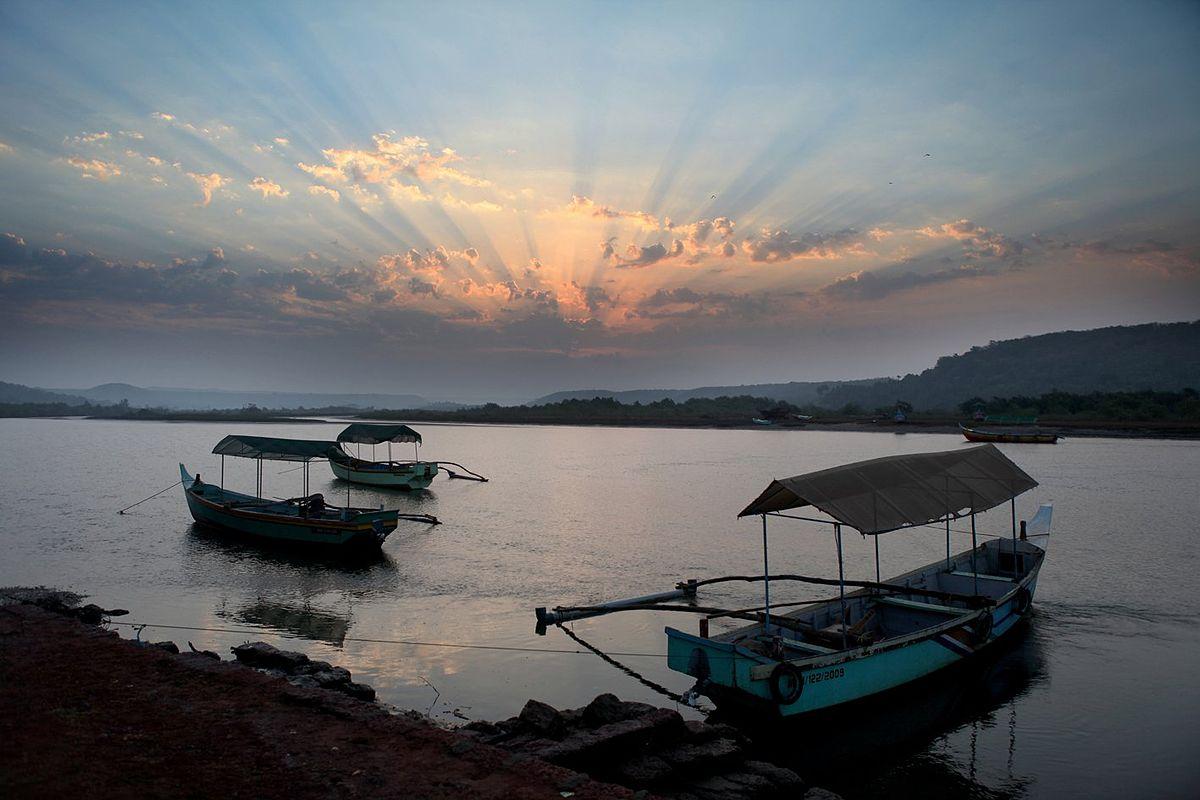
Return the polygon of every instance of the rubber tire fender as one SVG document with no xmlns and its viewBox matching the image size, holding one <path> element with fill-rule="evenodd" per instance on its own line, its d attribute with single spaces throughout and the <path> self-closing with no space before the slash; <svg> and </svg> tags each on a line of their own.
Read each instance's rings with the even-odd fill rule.
<svg viewBox="0 0 1200 800">
<path fill-rule="evenodd" d="M 993 625 L 993 616 L 990 608 L 969 623 L 972 639 L 977 646 L 986 642 L 992 631 Z"/>
<path fill-rule="evenodd" d="M 1016 594 L 1014 605 L 1014 613 L 1018 616 L 1024 616 L 1030 608 L 1032 601 L 1032 596 L 1027 587 L 1021 587 Z"/>
<path fill-rule="evenodd" d="M 802 674 L 793 666 L 785 662 L 781 662 L 776 665 L 769 678 L 769 688 L 771 695 L 775 702 L 782 706 L 790 705 L 798 700 L 803 693 L 804 679 Z M 785 692 L 784 688 L 785 684 L 788 688 Z"/>
</svg>

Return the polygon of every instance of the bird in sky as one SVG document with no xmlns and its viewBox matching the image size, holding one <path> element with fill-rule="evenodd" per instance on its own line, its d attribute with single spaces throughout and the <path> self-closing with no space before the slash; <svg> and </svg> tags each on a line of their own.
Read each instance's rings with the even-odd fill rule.
<svg viewBox="0 0 1200 800">
<path fill-rule="evenodd" d="M 926 153 L 925 152 L 924 157 L 931 157 L 931 155 L 930 153 Z"/>
</svg>

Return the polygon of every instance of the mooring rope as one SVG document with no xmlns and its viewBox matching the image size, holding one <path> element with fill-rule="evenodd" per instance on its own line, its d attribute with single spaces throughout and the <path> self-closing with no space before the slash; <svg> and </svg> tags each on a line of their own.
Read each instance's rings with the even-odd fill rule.
<svg viewBox="0 0 1200 800">
<path fill-rule="evenodd" d="M 648 688 L 671 699 L 677 703 L 690 706 L 692 705 L 680 694 L 671 691 L 665 687 L 646 678 L 635 670 L 621 663 L 614 658 L 584 640 L 570 629 L 559 623 L 557 627 L 570 638 L 596 655 L 606 662 L 633 678 Z"/>
<path fill-rule="evenodd" d="M 180 479 L 177 479 L 170 484 L 152 495 L 122 509 L 116 513 L 124 515 L 123 514 L 128 510 L 149 500 L 153 499 L 169 490 L 174 488 L 182 482 Z"/>
</svg>

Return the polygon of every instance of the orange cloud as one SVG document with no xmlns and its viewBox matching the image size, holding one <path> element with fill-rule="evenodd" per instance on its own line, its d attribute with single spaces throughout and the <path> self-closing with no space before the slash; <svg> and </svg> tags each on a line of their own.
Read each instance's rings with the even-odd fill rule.
<svg viewBox="0 0 1200 800">
<path fill-rule="evenodd" d="M 309 194 L 316 196 L 327 196 L 335 202 L 340 202 L 340 192 L 335 189 L 319 185 L 309 185 L 308 190 Z"/>
<path fill-rule="evenodd" d="M 278 184 L 262 176 L 257 176 L 250 181 L 248 185 L 253 189 L 262 193 L 263 199 L 268 199 L 271 197 L 285 198 L 290 194 Z"/>
<path fill-rule="evenodd" d="M 231 179 L 214 172 L 207 174 L 203 174 L 188 172 L 185 174 L 198 184 L 202 193 L 202 201 L 196 205 L 207 207 L 210 203 L 212 199 L 212 195 L 214 191 L 230 183 Z"/>
<path fill-rule="evenodd" d="M 598 204 L 589 197 L 577 195 L 573 195 L 572 200 L 562 209 L 563 213 L 573 216 L 577 216 L 602 219 L 621 219 L 628 220 L 647 230 L 658 230 L 661 226 L 658 218 L 651 214 L 641 211 L 628 211 L 616 209 L 606 205 Z"/>
<path fill-rule="evenodd" d="M 807 233 L 794 236 L 786 230 L 763 228 L 758 238 L 743 240 L 741 249 L 755 262 L 776 263 L 799 259 L 834 260 L 850 255 L 866 255 L 859 232 L 851 227 L 831 233 Z"/>
<path fill-rule="evenodd" d="M 120 167 L 114 163 L 98 159 L 86 159 L 76 156 L 67 157 L 66 162 L 80 170 L 83 178 L 90 179 L 105 180 L 122 174 Z"/>
</svg>

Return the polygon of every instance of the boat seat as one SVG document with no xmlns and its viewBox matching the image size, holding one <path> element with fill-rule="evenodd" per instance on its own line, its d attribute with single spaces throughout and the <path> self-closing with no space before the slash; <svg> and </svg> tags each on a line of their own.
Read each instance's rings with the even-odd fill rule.
<svg viewBox="0 0 1200 800">
<path fill-rule="evenodd" d="M 825 655 L 837 652 L 836 650 L 807 642 L 792 639 L 784 637 L 782 640 L 785 647 L 802 651 L 809 652 L 815 655 Z"/>
<path fill-rule="evenodd" d="M 977 578 L 981 580 L 989 580 L 1008 583 L 1013 583 L 1014 579 L 1010 577 L 980 573 L 976 574 L 969 571 L 951 571 L 949 574 L 954 576 L 968 578 Z"/>
<path fill-rule="evenodd" d="M 876 603 L 895 607 L 939 613 L 956 616 L 972 613 L 971 609 L 961 608 L 904 599 L 896 597 L 880 597 Z"/>
</svg>

